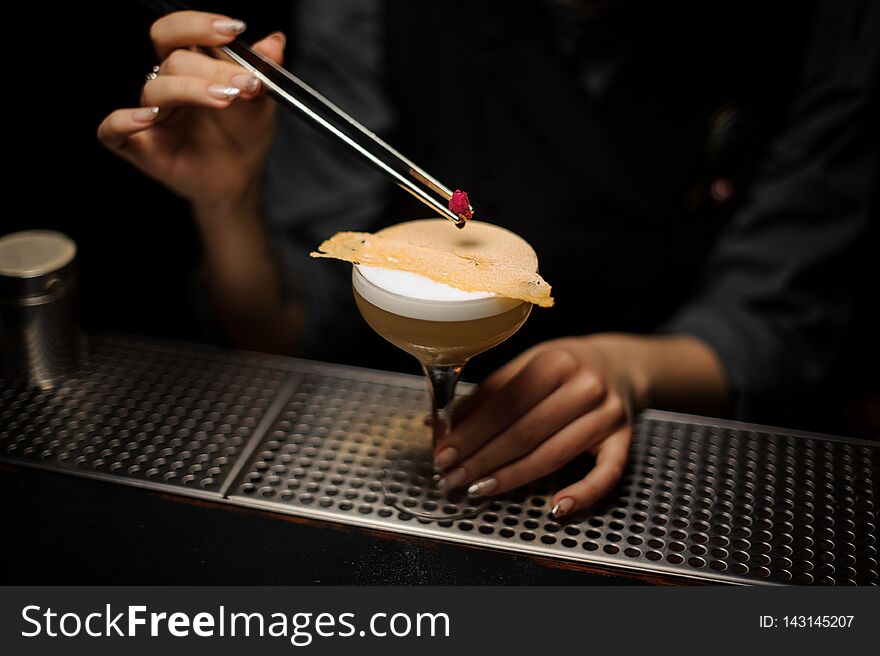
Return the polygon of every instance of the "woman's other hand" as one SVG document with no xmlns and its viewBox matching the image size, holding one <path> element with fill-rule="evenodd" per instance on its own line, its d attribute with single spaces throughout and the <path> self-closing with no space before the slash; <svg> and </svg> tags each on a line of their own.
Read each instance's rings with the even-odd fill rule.
<svg viewBox="0 0 880 656">
<path fill-rule="evenodd" d="M 501 494 L 555 471 L 585 451 L 595 456 L 595 464 L 584 477 L 552 495 L 553 514 L 558 517 L 591 505 L 614 487 L 624 470 L 632 437 L 631 419 L 634 413 L 650 404 L 718 413 L 724 412 L 728 394 L 724 374 L 714 352 L 702 342 L 690 336 L 642 336 L 618 334 L 604 334 L 586 337 L 572 337 L 545 342 L 527 351 L 488 377 L 475 393 L 456 407 L 454 429 L 438 442 L 435 452 L 435 465 L 444 473 L 440 485 L 450 488 L 465 486 L 472 497 Z"/>
</svg>

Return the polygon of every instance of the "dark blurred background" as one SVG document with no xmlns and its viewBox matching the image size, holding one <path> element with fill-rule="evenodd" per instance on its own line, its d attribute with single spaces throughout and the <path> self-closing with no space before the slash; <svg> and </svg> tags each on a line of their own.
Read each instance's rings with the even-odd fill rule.
<svg viewBox="0 0 880 656">
<path fill-rule="evenodd" d="M 17 3 L 8 10 L 14 43 L 9 53 L 24 66 L 11 64 L 7 78 L 6 136 L 13 149 L 5 159 L 12 172 L 6 200 L 21 209 L 4 211 L 0 233 L 36 228 L 57 229 L 70 235 L 78 244 L 84 294 L 83 318 L 88 329 L 119 331 L 188 340 L 203 339 L 188 282 L 200 255 L 196 233 L 185 203 L 101 147 L 94 133 L 103 116 L 116 108 L 136 106 L 144 75 L 156 61 L 146 32 L 153 17 L 135 0 L 73 4 Z M 876 398 L 880 398 L 880 349 L 875 338 L 880 332 L 875 310 L 880 272 L 880 233 L 875 202 L 871 235 L 864 241 L 856 318 L 847 344 L 851 352 L 838 373 L 851 400 L 838 430 L 864 434 L 865 415 L 877 412 Z M 189 3 L 247 20 L 250 39 L 289 25 L 288 2 L 215 1 Z M 389 365 L 414 372 L 413 364 L 395 354 Z"/>
</svg>

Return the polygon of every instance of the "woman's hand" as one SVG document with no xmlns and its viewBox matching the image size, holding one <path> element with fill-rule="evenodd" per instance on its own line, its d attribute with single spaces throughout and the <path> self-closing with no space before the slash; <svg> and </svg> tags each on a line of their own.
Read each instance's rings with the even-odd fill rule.
<svg viewBox="0 0 880 656">
<path fill-rule="evenodd" d="M 144 84 L 139 108 L 119 109 L 107 116 L 98 129 L 98 138 L 109 148 L 131 162 L 147 174 L 198 206 L 212 207 L 238 204 L 257 187 L 263 162 L 275 132 L 274 104 L 261 93 L 259 81 L 244 69 L 228 61 L 217 60 L 195 50 L 195 46 L 216 47 L 230 42 L 245 29 L 244 23 L 221 15 L 189 11 L 171 13 L 154 23 L 150 33 L 160 64 L 157 77 Z M 281 64 L 285 42 L 283 34 L 275 33 L 253 45 L 254 49 Z"/>
<path fill-rule="evenodd" d="M 154 23 L 150 33 L 160 63 L 157 77 L 144 84 L 140 108 L 120 109 L 107 116 L 98 129 L 98 136 L 106 146 L 192 203 L 204 251 L 205 291 L 221 328 L 233 343 L 243 348 L 289 353 L 297 346 L 305 323 L 303 305 L 296 299 L 287 298 L 280 285 L 277 265 L 271 256 L 262 214 L 260 182 L 263 164 L 275 132 L 275 104 L 263 93 L 258 80 L 242 67 L 198 52 L 195 47 L 212 48 L 231 42 L 246 28 L 243 22 L 221 15 L 189 11 L 169 14 Z M 253 48 L 277 63 L 282 62 L 285 37 L 279 32 L 253 44 Z"/>
<path fill-rule="evenodd" d="M 683 392 L 691 407 L 720 409 L 726 400 L 726 385 L 715 355 L 705 344 L 692 337 L 645 337 L 610 334 L 552 340 L 530 349 L 487 378 L 474 395 L 465 399 L 455 411 L 457 426 L 436 445 L 435 464 L 443 473 L 440 486 L 451 488 L 467 485 L 471 496 L 493 495 L 505 492 L 555 471 L 585 451 L 595 456 L 595 465 L 582 479 L 554 494 L 552 515 L 559 517 L 590 505 L 611 490 L 624 471 L 632 436 L 631 421 L 634 412 L 657 400 L 677 406 L 676 393 Z"/>
</svg>

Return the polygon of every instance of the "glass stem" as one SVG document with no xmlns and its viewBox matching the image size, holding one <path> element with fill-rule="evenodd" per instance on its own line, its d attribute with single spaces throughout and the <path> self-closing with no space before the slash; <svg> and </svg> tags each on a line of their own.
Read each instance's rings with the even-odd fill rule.
<svg viewBox="0 0 880 656">
<path fill-rule="evenodd" d="M 432 403 L 433 444 L 436 445 L 438 441 L 450 431 L 452 426 L 452 417 L 454 394 L 463 366 L 438 366 L 422 365 L 428 380 Z"/>
</svg>

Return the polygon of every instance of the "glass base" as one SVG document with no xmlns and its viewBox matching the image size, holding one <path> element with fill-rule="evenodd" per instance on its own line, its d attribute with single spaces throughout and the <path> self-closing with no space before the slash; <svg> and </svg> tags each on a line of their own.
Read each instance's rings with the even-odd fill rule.
<svg viewBox="0 0 880 656">
<path fill-rule="evenodd" d="M 425 444 L 411 444 L 402 452 L 389 454 L 388 464 L 382 470 L 381 481 L 386 503 L 400 511 L 421 520 L 436 521 L 447 521 L 470 518 L 478 514 L 487 508 L 492 500 L 486 499 L 472 499 L 468 497 L 464 488 L 445 492 L 436 485 L 440 477 L 435 471 L 432 458 L 433 453 L 429 436 L 425 436 Z"/>
</svg>

